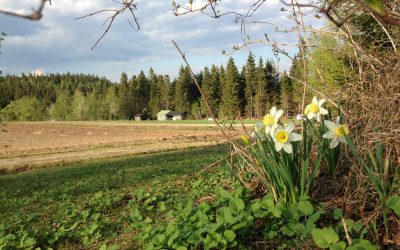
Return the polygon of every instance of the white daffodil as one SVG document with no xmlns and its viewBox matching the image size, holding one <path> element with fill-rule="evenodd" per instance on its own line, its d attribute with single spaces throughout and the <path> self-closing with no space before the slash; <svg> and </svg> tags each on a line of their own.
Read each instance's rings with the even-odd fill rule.
<svg viewBox="0 0 400 250">
<path fill-rule="evenodd" d="M 314 118 L 319 122 L 320 122 L 320 116 L 328 114 L 328 111 L 322 107 L 323 103 L 327 100 L 323 99 L 317 100 L 318 99 L 314 96 L 312 100 L 312 103 L 307 105 L 304 112 L 308 119 L 310 119 L 310 120 Z"/>
<path fill-rule="evenodd" d="M 276 128 L 273 137 L 273 139 L 275 143 L 275 148 L 278 152 L 283 148 L 286 153 L 291 154 L 293 150 L 291 142 L 294 141 L 299 141 L 302 139 L 301 135 L 292 132 L 295 126 L 294 123 L 292 123 L 288 125 L 285 125 L 285 127 L 279 126 Z"/>
<path fill-rule="evenodd" d="M 274 131 L 278 126 L 278 122 L 280 118 L 283 114 L 283 110 L 277 110 L 277 108 L 275 106 L 270 109 L 270 113 L 265 115 L 263 118 L 263 124 L 265 127 L 265 132 L 268 136 L 269 133 L 272 137 L 274 133 Z"/>
<path fill-rule="evenodd" d="M 265 125 L 264 127 L 263 123 L 259 122 L 257 123 L 256 124 L 254 130 L 252 133 L 252 138 L 257 138 L 263 140 L 265 140 L 266 136 L 265 135 Z"/>
<path fill-rule="evenodd" d="M 349 130 L 347 126 L 343 124 L 340 124 L 340 121 L 339 116 L 335 124 L 333 121 L 325 120 L 324 122 L 325 126 L 330 130 L 324 134 L 322 138 L 331 139 L 330 148 L 332 149 L 336 147 L 338 145 L 339 141 L 343 143 L 346 143 L 345 136 L 349 134 Z"/>
</svg>

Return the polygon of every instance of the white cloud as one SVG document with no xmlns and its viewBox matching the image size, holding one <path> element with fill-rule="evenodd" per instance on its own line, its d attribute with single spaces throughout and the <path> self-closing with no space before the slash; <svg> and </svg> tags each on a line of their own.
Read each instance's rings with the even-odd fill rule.
<svg viewBox="0 0 400 250">
<path fill-rule="evenodd" d="M 43 67 L 35 69 L 30 72 L 32 75 L 36 75 L 40 76 L 44 74 L 45 72 Z"/>
<path fill-rule="evenodd" d="M 188 56 L 194 68 L 200 69 L 213 63 L 218 64 L 225 63 L 228 58 L 221 55 L 221 51 L 231 49 L 232 45 L 241 43 L 240 24 L 234 23 L 235 15 L 227 15 L 217 19 L 210 18 L 200 13 L 195 13 L 177 17 L 171 13 L 171 1 L 147 0 L 138 0 L 138 8 L 137 13 L 141 27 L 139 32 L 134 31 L 129 25 L 128 20 L 132 20 L 132 16 L 128 13 L 118 17 L 109 32 L 92 52 L 90 48 L 102 34 L 106 27 L 102 24 L 111 13 L 103 13 L 80 20 L 75 18 L 103 9 L 119 7 L 113 0 L 57 0 L 52 2 L 52 6 L 46 6 L 43 19 L 39 22 L 33 22 L 6 16 L 0 16 L 0 31 L 4 31 L 8 34 L 1 49 L 0 64 L 6 73 L 14 73 L 29 72 L 33 69 L 46 69 L 46 72 L 77 72 L 92 73 L 109 76 L 116 80 L 122 70 L 137 74 L 141 69 L 147 71 L 150 66 L 161 73 L 169 73 L 177 70 L 182 61 L 175 49 L 171 44 L 172 39 L 176 40 Z M 285 17 L 286 13 L 279 11 L 280 7 L 279 0 L 268 0 L 250 20 L 267 20 L 283 26 L 292 25 Z M 270 25 L 257 24 L 246 26 L 251 38 L 258 39 L 263 38 L 264 33 L 273 34 L 275 39 L 289 41 L 296 40 L 296 36 L 279 33 L 274 33 L 274 28 Z M 13 1 L 7 0 L 0 0 L 0 9 L 15 10 L 29 12 L 31 8 L 37 6 L 38 1 L 26 0 Z M 255 0 L 223 0 L 219 6 L 222 11 L 236 11 L 245 13 Z M 269 57 L 268 46 L 261 50 L 257 47 L 256 51 L 265 58 Z M 248 55 L 246 50 L 233 56 L 241 62 Z M 196 5 L 207 1 L 197 0 Z"/>
</svg>

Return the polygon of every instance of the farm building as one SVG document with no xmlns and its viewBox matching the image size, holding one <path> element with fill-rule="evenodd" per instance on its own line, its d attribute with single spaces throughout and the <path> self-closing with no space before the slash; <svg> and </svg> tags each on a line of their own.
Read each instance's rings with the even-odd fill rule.
<svg viewBox="0 0 400 250">
<path fill-rule="evenodd" d="M 180 112 L 176 111 L 172 111 L 167 114 L 168 119 L 175 120 L 184 120 L 186 117 L 186 113 L 188 112 Z"/>
<path fill-rule="evenodd" d="M 146 114 L 136 114 L 134 118 L 136 122 L 137 121 L 148 120 L 148 115 Z"/>
<path fill-rule="evenodd" d="M 167 114 L 172 111 L 170 110 L 161 110 L 161 111 L 157 113 L 157 120 L 168 120 Z"/>
</svg>

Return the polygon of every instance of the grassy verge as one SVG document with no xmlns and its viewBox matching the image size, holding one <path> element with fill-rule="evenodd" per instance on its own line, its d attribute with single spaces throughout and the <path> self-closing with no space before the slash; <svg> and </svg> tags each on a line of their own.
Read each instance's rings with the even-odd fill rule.
<svg viewBox="0 0 400 250">
<path fill-rule="evenodd" d="M 117 244 L 122 248 L 130 248 L 136 244 L 133 239 L 134 230 L 130 229 L 126 217 L 138 203 L 146 205 L 146 209 L 150 212 L 172 208 L 177 201 L 187 198 L 192 198 L 212 192 L 214 186 L 221 183 L 218 175 L 207 173 L 197 174 L 201 169 L 210 164 L 223 158 L 227 151 L 226 146 L 213 147 L 192 149 L 185 151 L 142 156 L 133 158 L 113 159 L 105 161 L 95 161 L 54 168 L 41 169 L 12 175 L 0 176 L 0 249 L 3 245 L 24 248 L 38 247 L 73 248 L 99 248 L 104 242 Z"/>
</svg>

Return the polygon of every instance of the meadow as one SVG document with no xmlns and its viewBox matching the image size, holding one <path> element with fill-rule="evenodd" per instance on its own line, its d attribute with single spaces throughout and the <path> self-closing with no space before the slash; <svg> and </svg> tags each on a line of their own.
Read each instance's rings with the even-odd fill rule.
<svg viewBox="0 0 400 250">
<path fill-rule="evenodd" d="M 134 237 L 137 232 L 132 225 L 135 209 L 140 209 L 146 211 L 149 217 L 155 220 L 161 220 L 166 212 L 184 199 L 194 199 L 213 192 L 215 186 L 228 182 L 229 178 L 222 178 L 220 167 L 225 164 L 210 165 L 225 158 L 228 149 L 225 145 L 221 146 L 191 149 L 177 152 L 169 152 L 140 156 L 115 159 L 99 160 L 57 167 L 29 171 L 17 174 L 0 176 L 0 249 L 34 249 L 38 247 L 45 249 L 98 249 L 104 245 L 117 245 L 121 249 L 134 249 L 141 248 Z"/>
</svg>

